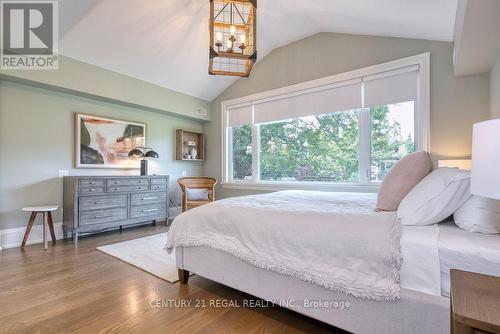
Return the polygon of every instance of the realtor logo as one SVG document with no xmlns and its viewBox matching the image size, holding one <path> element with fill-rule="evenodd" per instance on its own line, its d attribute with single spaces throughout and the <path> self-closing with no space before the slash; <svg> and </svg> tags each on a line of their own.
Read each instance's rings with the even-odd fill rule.
<svg viewBox="0 0 500 334">
<path fill-rule="evenodd" d="M 58 5 L 57 1 L 1 1 L 1 60 L 0 58 L 1 69 L 58 69 L 57 45 L 58 17 Z"/>
</svg>

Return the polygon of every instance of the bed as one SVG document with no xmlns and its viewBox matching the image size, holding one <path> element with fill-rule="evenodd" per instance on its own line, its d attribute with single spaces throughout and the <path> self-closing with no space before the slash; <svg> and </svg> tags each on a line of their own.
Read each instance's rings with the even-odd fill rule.
<svg viewBox="0 0 500 334">
<path fill-rule="evenodd" d="M 276 221 L 297 219 L 313 229 L 333 223 L 320 220 L 329 217 L 328 208 L 333 203 L 340 203 L 344 211 L 336 218 L 349 219 L 357 212 L 368 215 L 358 218 L 371 220 L 378 224 L 390 218 L 390 214 L 379 222 L 374 221 L 373 209 L 376 198 L 376 194 L 353 194 L 288 191 L 275 193 L 271 195 L 253 195 L 219 201 L 187 212 L 177 218 L 170 229 L 166 249 L 175 249 L 177 266 L 180 270 L 180 279 L 187 281 L 189 271 L 342 329 L 355 333 L 449 333 L 449 268 L 456 268 L 496 275 L 500 275 L 500 235 L 482 235 L 461 231 L 452 222 L 429 226 L 400 226 L 400 250 L 390 250 L 401 257 L 397 278 L 388 275 L 388 279 L 398 279 L 397 298 L 378 298 L 371 295 L 356 294 L 356 290 L 345 289 L 341 286 L 322 284 L 324 280 L 316 281 L 268 266 L 253 262 L 246 257 L 206 242 L 210 235 L 204 237 L 203 233 L 211 226 L 216 231 L 220 226 L 234 228 L 236 235 L 247 243 L 252 244 L 253 239 L 248 241 L 238 226 L 242 221 L 254 219 L 256 227 L 276 224 L 281 234 L 298 235 L 294 224 L 290 224 L 290 232 Z M 313 208 L 307 206 L 297 209 L 291 199 L 310 197 L 323 204 Z M 181 242 L 190 234 L 198 230 L 202 234 L 195 236 L 206 241 L 195 242 Z M 291 241 L 303 246 L 302 239 L 312 237 L 305 231 L 299 231 L 300 238 L 288 237 Z M 265 204 L 255 208 L 250 204 L 270 197 L 273 201 L 261 201 Z M 316 230 L 315 234 L 321 246 L 322 238 L 330 232 L 320 233 Z M 273 249 L 280 253 L 281 240 Z M 271 213 L 282 212 L 282 219 Z M 249 237 L 257 236 L 261 233 L 256 230 Z M 384 292 L 390 297 L 393 289 Z M 347 258 L 358 255 L 349 252 Z M 257 254 L 259 249 L 250 249 Z M 204 224 L 199 224 L 199 220 L 205 220 Z M 291 213 L 290 217 L 286 217 L 286 212 Z M 284 247 L 284 252 L 292 252 Z"/>
</svg>

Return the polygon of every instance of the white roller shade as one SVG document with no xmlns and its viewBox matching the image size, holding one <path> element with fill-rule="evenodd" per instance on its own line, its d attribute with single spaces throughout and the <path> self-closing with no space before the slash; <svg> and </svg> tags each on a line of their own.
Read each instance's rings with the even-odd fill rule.
<svg viewBox="0 0 500 334">
<path fill-rule="evenodd" d="M 410 67 L 369 76 L 363 78 L 364 84 L 364 107 L 368 107 L 384 105 L 408 101 L 417 100 L 418 94 L 418 76 L 419 66 L 415 65 Z"/>
<path fill-rule="evenodd" d="M 227 126 L 231 127 L 234 126 L 239 126 L 243 125 L 252 124 L 252 105 L 245 105 L 247 106 L 243 106 L 234 108 L 230 108 L 227 110 L 228 124 Z"/>
<path fill-rule="evenodd" d="M 348 82 L 331 86 L 329 88 L 304 94 L 286 97 L 266 102 L 256 103 L 254 106 L 254 123 L 262 123 L 283 120 L 306 116 L 323 114 L 360 108 L 362 103 L 361 94 L 361 79 L 356 79 Z"/>
</svg>

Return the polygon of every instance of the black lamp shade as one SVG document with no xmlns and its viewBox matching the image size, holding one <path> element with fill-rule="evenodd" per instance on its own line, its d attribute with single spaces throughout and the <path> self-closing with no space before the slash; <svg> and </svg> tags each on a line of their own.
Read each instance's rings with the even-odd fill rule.
<svg viewBox="0 0 500 334">
<path fill-rule="evenodd" d="M 139 149 L 138 148 L 134 148 L 128 153 L 128 157 L 139 158 L 140 158 L 144 157 L 144 153 Z"/>
<path fill-rule="evenodd" d="M 148 162 L 146 158 L 159 158 L 159 157 L 158 153 L 154 151 L 149 148 L 145 147 L 137 147 L 133 149 L 128 153 L 128 157 L 135 158 L 142 158 L 141 161 L 141 175 L 143 176 L 148 175 Z M 145 149 L 149 149 L 145 154 L 143 150 L 147 150 Z"/>
<path fill-rule="evenodd" d="M 148 151 L 145 155 L 145 157 L 150 158 L 155 158 L 155 159 L 159 158 L 159 154 L 156 152 L 152 150 Z"/>
</svg>

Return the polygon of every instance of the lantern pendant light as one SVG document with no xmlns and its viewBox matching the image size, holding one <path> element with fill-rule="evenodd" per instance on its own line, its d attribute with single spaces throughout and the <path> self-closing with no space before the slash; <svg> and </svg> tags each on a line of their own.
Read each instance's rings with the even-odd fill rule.
<svg viewBox="0 0 500 334">
<path fill-rule="evenodd" d="M 210 0 L 209 39 L 209 74 L 214 75 L 228 75 L 233 76 L 248 77 L 257 58 L 256 41 L 256 18 L 257 0 Z"/>
</svg>

